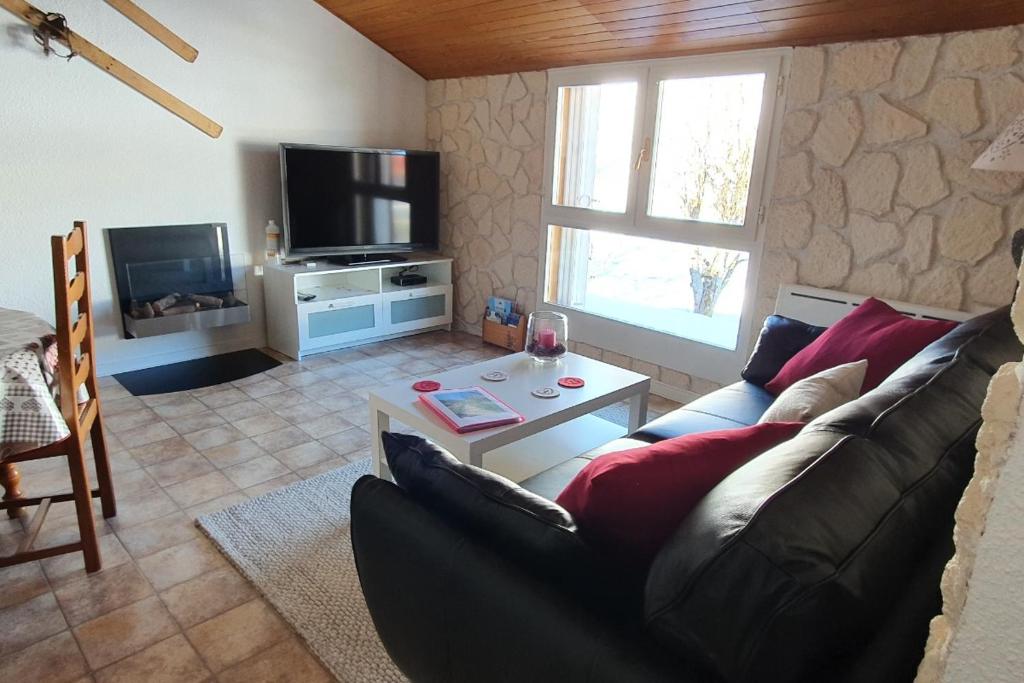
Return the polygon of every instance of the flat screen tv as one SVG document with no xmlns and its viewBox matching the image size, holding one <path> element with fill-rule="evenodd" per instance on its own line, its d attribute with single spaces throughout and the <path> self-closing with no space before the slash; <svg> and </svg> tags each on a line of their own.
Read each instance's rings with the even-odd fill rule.
<svg viewBox="0 0 1024 683">
<path fill-rule="evenodd" d="M 398 252 L 437 249 L 439 229 L 439 153 L 425 151 L 330 147 L 292 144 L 280 144 L 284 218 L 284 254 L 290 257 L 338 256 L 349 262 L 386 260 L 378 256 Z"/>
</svg>

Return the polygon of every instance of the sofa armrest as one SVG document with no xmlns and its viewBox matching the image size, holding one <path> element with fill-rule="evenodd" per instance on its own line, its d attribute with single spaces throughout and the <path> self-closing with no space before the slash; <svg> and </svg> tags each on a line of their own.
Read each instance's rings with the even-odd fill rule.
<svg viewBox="0 0 1024 683">
<path fill-rule="evenodd" d="M 361 586 L 377 630 L 392 659 L 413 682 L 546 681 L 601 683 L 708 681 L 706 674 L 675 659 L 636 630 L 622 625 L 613 617 L 602 618 L 592 609 L 510 563 L 415 501 L 392 483 L 368 476 L 357 481 L 352 494 L 352 539 Z"/>
</svg>

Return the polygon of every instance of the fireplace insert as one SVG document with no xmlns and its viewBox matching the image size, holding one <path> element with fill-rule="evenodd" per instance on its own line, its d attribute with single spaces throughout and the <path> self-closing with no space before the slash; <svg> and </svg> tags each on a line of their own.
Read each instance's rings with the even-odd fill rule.
<svg viewBox="0 0 1024 683">
<path fill-rule="evenodd" d="M 249 306 L 237 295 L 233 277 L 226 223 L 188 225 L 114 228 L 107 231 L 124 330 L 126 338 L 137 338 L 248 322 L 250 318 Z"/>
</svg>

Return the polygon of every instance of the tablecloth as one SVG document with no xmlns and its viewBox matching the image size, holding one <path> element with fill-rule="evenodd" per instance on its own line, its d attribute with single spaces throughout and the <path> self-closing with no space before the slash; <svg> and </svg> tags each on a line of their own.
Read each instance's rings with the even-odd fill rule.
<svg viewBox="0 0 1024 683">
<path fill-rule="evenodd" d="M 56 399 L 60 387 L 56 377 L 57 357 L 56 339 L 51 326 L 33 314 L 22 311 L 0 308 L 0 367 L 2 374 L 0 381 L 0 456 L 10 451 L 42 446 L 64 438 L 69 434 L 68 427 L 59 410 Z"/>
</svg>

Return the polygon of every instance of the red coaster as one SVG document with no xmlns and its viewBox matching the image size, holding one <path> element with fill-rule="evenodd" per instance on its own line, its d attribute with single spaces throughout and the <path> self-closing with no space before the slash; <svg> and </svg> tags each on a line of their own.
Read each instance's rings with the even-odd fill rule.
<svg viewBox="0 0 1024 683">
<path fill-rule="evenodd" d="M 441 384 L 439 382 L 431 380 L 416 381 L 412 386 L 413 389 L 420 392 L 432 392 L 441 388 Z"/>
<path fill-rule="evenodd" d="M 578 377 L 564 377 L 559 379 L 557 383 L 564 388 L 571 388 L 571 389 L 584 387 L 585 383 L 583 379 Z"/>
</svg>

